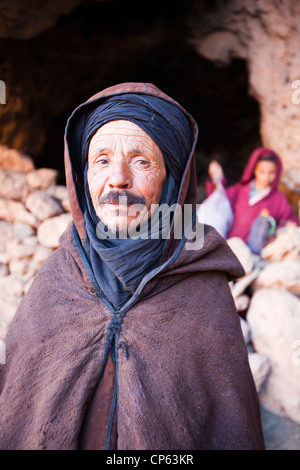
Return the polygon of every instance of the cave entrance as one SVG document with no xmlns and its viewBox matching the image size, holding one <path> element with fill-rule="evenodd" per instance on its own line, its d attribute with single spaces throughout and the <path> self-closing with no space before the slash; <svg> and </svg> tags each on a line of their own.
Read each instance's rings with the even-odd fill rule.
<svg viewBox="0 0 300 470">
<path fill-rule="evenodd" d="M 63 138 L 66 121 L 73 109 L 92 95 L 104 88 L 120 82 L 131 81 L 152 82 L 184 106 L 195 118 L 199 127 L 199 136 L 196 150 L 198 182 L 201 193 L 209 162 L 212 158 L 216 158 L 223 167 L 229 184 L 237 182 L 252 150 L 261 144 L 259 128 L 260 114 L 258 102 L 249 95 L 247 62 L 242 59 L 234 59 L 226 66 L 218 66 L 199 55 L 188 41 L 186 33 L 185 16 L 184 11 L 170 19 L 168 9 L 165 13 L 165 20 L 154 15 L 141 18 L 131 15 L 124 6 L 124 19 L 122 14 L 116 19 L 111 14 L 112 4 L 101 3 L 92 7 L 82 6 L 69 15 L 54 28 L 31 43 L 36 57 L 46 53 L 48 69 L 52 71 L 50 87 L 55 83 L 55 93 L 50 89 L 48 96 L 55 96 L 60 103 L 60 111 L 52 116 L 47 126 L 47 137 L 42 153 L 35 158 L 37 166 L 52 166 L 58 169 L 63 182 Z M 69 53 L 66 36 L 76 37 L 76 57 Z M 96 20 L 104 8 L 106 8 L 108 21 L 100 25 Z M 54 38 L 60 45 L 59 53 L 62 57 L 52 56 Z M 131 31 L 138 32 L 139 42 L 133 39 Z M 57 65 L 61 59 L 63 64 L 62 71 Z M 70 34 L 74 29 L 77 34 Z"/>
<path fill-rule="evenodd" d="M 153 69 L 148 71 L 143 66 L 143 75 L 137 70 L 129 75 L 112 77 L 111 84 L 129 80 L 135 81 L 146 80 L 154 83 L 180 102 L 196 119 L 199 129 L 199 135 L 196 149 L 198 182 L 200 199 L 204 198 L 203 187 L 209 162 L 214 158 L 220 162 L 225 172 L 229 184 L 233 184 L 239 179 L 251 152 L 256 147 L 261 145 L 259 127 L 260 115 L 258 102 L 248 94 L 248 74 L 245 60 L 233 60 L 229 66 L 220 68 L 208 61 L 197 56 L 189 66 L 186 74 L 179 74 L 174 71 L 167 74 L 154 74 Z M 67 110 L 63 115 L 57 117 L 50 126 L 47 140 L 43 154 L 39 160 L 39 166 L 49 166 L 49 161 L 53 161 L 53 154 L 60 156 L 55 163 L 56 168 L 60 171 L 62 183 L 64 177 L 63 172 L 61 149 L 64 125 L 71 111 Z M 170 73 L 176 77 L 173 83 L 168 77 Z"/>
</svg>

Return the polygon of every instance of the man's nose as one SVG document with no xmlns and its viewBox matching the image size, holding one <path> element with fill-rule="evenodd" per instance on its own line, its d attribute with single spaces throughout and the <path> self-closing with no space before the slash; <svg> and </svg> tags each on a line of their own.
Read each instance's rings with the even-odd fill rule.
<svg viewBox="0 0 300 470">
<path fill-rule="evenodd" d="M 125 162 L 117 162 L 113 164 L 112 164 L 109 178 L 108 183 L 110 189 L 116 188 L 121 189 L 130 189 L 132 186 L 132 178 L 130 170 Z"/>
</svg>

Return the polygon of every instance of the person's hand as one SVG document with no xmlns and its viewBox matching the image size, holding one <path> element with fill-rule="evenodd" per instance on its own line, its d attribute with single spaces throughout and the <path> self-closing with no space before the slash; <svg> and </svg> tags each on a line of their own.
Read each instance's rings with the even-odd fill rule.
<svg viewBox="0 0 300 470">
<path fill-rule="evenodd" d="M 210 164 L 209 163 L 208 173 L 213 182 L 217 182 L 222 180 L 224 176 L 223 170 L 221 166 L 216 160 L 212 160 Z"/>
</svg>

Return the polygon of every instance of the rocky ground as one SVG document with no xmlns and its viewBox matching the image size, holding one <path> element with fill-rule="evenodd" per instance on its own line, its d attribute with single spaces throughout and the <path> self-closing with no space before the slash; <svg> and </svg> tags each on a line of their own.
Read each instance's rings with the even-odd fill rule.
<svg viewBox="0 0 300 470">
<path fill-rule="evenodd" d="M 263 425 L 265 434 L 267 449 L 300 449 L 300 227 L 290 225 L 278 232 L 276 239 L 265 248 L 260 256 L 254 256 L 240 238 L 233 238 L 227 241 L 245 268 L 245 276 L 230 285 L 237 309 L 240 315 L 242 329 L 249 354 L 249 361 L 261 402 Z M 45 260 L 59 245 L 59 237 L 71 220 L 66 186 L 56 185 L 57 171 L 48 168 L 36 169 L 30 157 L 0 146 L 0 340 L 4 338 L 8 327 L 23 296 L 29 288 L 37 272 Z"/>
<path fill-rule="evenodd" d="M 277 415 L 285 417 L 300 425 L 300 266 L 300 227 L 290 225 L 279 231 L 275 240 L 264 249 L 259 257 L 253 255 L 243 241 L 237 238 L 232 238 L 227 241 L 244 266 L 246 275 L 231 285 L 233 295 L 238 310 L 242 316 L 241 321 L 245 339 L 249 352 L 249 360 L 261 401 L 262 405 Z"/>
</svg>

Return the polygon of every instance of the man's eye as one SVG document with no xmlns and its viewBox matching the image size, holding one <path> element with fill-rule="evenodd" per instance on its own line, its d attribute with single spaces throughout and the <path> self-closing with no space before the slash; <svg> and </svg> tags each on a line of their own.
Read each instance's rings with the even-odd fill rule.
<svg viewBox="0 0 300 470">
<path fill-rule="evenodd" d="M 109 162 L 108 161 L 106 158 L 102 157 L 98 157 L 95 161 L 95 163 L 102 165 L 105 165 Z"/>
<path fill-rule="evenodd" d="M 150 162 L 146 159 L 137 158 L 134 160 L 134 164 L 143 168 L 148 168 L 150 166 Z"/>
</svg>

